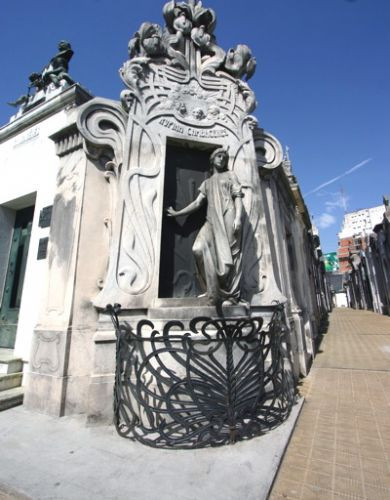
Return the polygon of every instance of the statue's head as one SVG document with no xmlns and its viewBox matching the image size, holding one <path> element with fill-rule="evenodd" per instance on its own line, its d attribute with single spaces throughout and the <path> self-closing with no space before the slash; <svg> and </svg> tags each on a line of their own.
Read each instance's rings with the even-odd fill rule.
<svg viewBox="0 0 390 500">
<path fill-rule="evenodd" d="M 41 78 L 41 74 L 36 72 L 34 72 L 30 74 L 29 77 L 30 82 L 35 82 Z"/>
<path fill-rule="evenodd" d="M 64 40 L 61 40 L 58 44 L 58 48 L 60 51 L 71 50 L 71 44 L 68 42 Z"/>
<path fill-rule="evenodd" d="M 223 171 L 227 169 L 228 159 L 228 152 L 225 148 L 221 147 L 213 151 L 213 152 L 210 156 L 210 166 L 218 171 Z"/>
</svg>

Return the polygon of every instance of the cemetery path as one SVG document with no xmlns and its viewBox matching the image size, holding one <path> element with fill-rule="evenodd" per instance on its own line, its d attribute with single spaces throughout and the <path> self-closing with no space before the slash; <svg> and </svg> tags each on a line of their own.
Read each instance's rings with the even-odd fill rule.
<svg viewBox="0 0 390 500">
<path fill-rule="evenodd" d="M 302 383 L 300 391 L 306 399 L 270 496 L 271 500 L 290 498 L 303 500 L 342 499 L 360 499 L 381 500 L 390 499 L 390 318 L 372 312 L 347 309 L 335 309 L 330 316 L 328 332 L 324 335 L 309 375 Z"/>
</svg>

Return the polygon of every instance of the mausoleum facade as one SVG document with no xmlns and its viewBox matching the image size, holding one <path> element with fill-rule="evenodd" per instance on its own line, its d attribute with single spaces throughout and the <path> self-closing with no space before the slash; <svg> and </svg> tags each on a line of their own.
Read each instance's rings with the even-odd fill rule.
<svg viewBox="0 0 390 500">
<path fill-rule="evenodd" d="M 253 114 L 257 100 L 248 82 L 257 64 L 248 46 L 239 45 L 226 51 L 218 45 L 214 33 L 217 15 L 199 2 L 166 3 L 164 8 L 165 27 L 144 22 L 129 42 L 129 57 L 119 71 L 125 87 L 117 101 L 92 97 L 68 76 L 67 66 L 52 76 L 53 69 L 37 79 L 35 95 L 22 96 L 18 114 L 0 130 L 0 165 L 5 181 L 0 191 L 0 297 L 10 319 L 0 324 L 0 347 L 10 348 L 25 361 L 25 405 L 31 409 L 55 415 L 86 414 L 90 421 L 111 422 L 116 367 L 116 337 L 106 305 L 120 304 L 119 319 L 134 327 L 142 322 L 151 322 L 158 332 L 168 322 L 179 321 L 185 331 L 194 317 L 221 318 L 262 318 L 267 329 L 277 308 L 283 312 L 286 367 L 294 381 L 308 373 L 315 351 L 314 342 L 330 306 L 319 242 L 288 158 L 277 139 L 260 126 Z M 25 252 L 25 280 L 9 292 L 11 262 L 22 262 L 12 238 L 24 230 Z M 18 319 L 9 312 L 19 299 Z M 63 47 L 69 60 L 69 47 Z"/>
</svg>

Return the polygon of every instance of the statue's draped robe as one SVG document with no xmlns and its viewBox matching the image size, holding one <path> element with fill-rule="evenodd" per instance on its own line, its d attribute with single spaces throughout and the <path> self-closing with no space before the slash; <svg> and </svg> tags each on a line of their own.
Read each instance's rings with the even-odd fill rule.
<svg viewBox="0 0 390 500">
<path fill-rule="evenodd" d="M 235 198 L 244 196 L 235 173 L 228 171 L 220 173 L 216 172 L 202 183 L 199 190 L 207 199 L 207 217 L 205 223 L 199 232 L 194 243 L 193 250 L 195 256 L 198 278 L 202 287 L 206 290 L 209 297 L 214 303 L 220 300 L 232 299 L 236 301 L 240 298 L 241 264 L 241 241 L 240 234 L 234 234 L 234 222 L 236 214 L 235 203 Z"/>
</svg>

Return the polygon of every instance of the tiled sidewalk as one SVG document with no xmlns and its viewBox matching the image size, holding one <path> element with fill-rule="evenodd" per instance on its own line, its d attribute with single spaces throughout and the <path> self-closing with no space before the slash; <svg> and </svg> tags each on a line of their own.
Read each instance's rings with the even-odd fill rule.
<svg viewBox="0 0 390 500">
<path fill-rule="evenodd" d="M 337 309 L 331 313 L 328 332 L 324 337 L 310 373 L 300 388 L 306 400 L 270 496 L 272 500 L 288 498 L 311 500 L 334 499 L 353 499 L 390 500 L 390 318 L 366 311 L 356 311 L 349 309 Z"/>
</svg>

